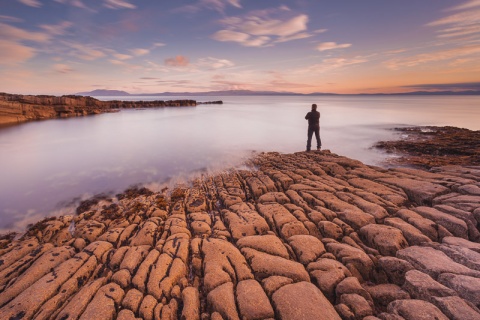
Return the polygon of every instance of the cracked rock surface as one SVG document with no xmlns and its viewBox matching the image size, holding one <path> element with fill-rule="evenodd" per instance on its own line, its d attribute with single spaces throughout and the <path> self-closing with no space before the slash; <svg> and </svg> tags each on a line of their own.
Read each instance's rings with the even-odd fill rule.
<svg viewBox="0 0 480 320">
<path fill-rule="evenodd" d="M 79 215 L 49 218 L 36 224 L 21 239 L 0 239 L 0 319 L 335 319 L 480 319 L 480 166 L 446 166 L 427 171 L 403 168 L 387 169 L 365 165 L 360 162 L 323 151 L 291 154 L 263 153 L 248 161 L 251 170 L 229 170 L 213 176 L 202 176 L 187 187 L 178 187 L 170 192 L 128 191 L 116 199 L 105 199 L 83 207 Z"/>
</svg>

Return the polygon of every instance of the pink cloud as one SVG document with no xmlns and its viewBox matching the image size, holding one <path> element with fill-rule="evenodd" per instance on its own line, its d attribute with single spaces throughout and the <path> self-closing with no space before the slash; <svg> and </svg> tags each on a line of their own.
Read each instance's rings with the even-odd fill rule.
<svg viewBox="0 0 480 320">
<path fill-rule="evenodd" d="M 169 66 L 178 67 L 185 67 L 189 65 L 189 60 L 187 57 L 180 55 L 177 56 L 172 58 L 169 58 L 165 59 L 165 65 Z"/>
<path fill-rule="evenodd" d="M 19 2 L 28 6 L 34 7 L 38 7 L 37 8 L 42 6 L 42 3 L 40 1 L 36 0 L 18 0 Z"/>
<path fill-rule="evenodd" d="M 14 65 L 25 61 L 31 58 L 35 55 L 35 50 L 32 48 L 13 41 L 4 40 L 0 40 L 0 64 L 7 65 Z"/>
<path fill-rule="evenodd" d="M 323 42 L 325 43 L 321 43 L 315 48 L 319 51 L 323 51 L 337 49 L 347 48 L 351 46 L 351 44 L 338 44 L 335 42 Z"/>
</svg>

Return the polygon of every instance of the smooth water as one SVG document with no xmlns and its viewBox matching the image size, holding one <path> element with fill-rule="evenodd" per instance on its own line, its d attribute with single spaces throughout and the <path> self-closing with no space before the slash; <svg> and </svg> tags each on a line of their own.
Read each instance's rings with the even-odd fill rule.
<svg viewBox="0 0 480 320">
<path fill-rule="evenodd" d="M 386 155 L 370 147 L 377 141 L 397 138 L 391 127 L 411 125 L 448 125 L 480 130 L 480 97 L 444 96 L 439 97 L 369 96 L 242 96 L 230 97 L 191 97 L 197 101 L 224 100 L 224 105 L 203 105 L 189 107 L 130 110 L 93 116 L 32 122 L 0 129 L 0 232 L 8 230 L 21 230 L 28 223 L 35 222 L 47 215 L 72 213 L 76 201 L 95 194 L 119 192 L 134 184 L 149 184 L 154 189 L 184 181 L 193 175 L 237 165 L 254 151 L 296 152 L 305 150 L 307 122 L 304 118 L 312 103 L 317 103 L 321 116 L 321 136 L 324 149 L 372 164 L 380 164 Z M 129 97 L 130 100 L 171 100 L 185 97 Z M 123 99 L 127 97 L 107 97 L 102 100 Z"/>
</svg>

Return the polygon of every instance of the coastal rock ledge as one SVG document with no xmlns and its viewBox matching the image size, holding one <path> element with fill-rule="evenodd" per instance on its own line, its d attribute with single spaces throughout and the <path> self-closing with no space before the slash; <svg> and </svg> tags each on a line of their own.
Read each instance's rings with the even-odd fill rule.
<svg viewBox="0 0 480 320">
<path fill-rule="evenodd" d="M 117 100 L 107 101 L 103 101 L 90 97 L 71 95 L 62 96 L 36 95 L 23 95 L 0 93 L 0 125 L 5 124 L 13 124 L 33 120 L 40 120 L 81 116 L 98 114 L 118 111 L 119 109 L 136 108 L 175 107 L 196 106 L 197 102 L 193 100 L 173 100 L 163 101 L 159 100 L 153 101 L 123 101 Z M 209 102 L 212 103 L 221 103 L 221 101 Z"/>
<path fill-rule="evenodd" d="M 324 151 L 289 154 L 263 153 L 249 160 L 250 170 L 229 170 L 214 176 L 204 176 L 188 186 L 157 194 L 145 189 L 129 190 L 116 198 L 92 202 L 81 207 L 78 215 L 46 219 L 36 224 L 19 240 L 5 238 L 0 241 L 0 319 L 325 319 L 405 320 L 432 319 L 480 319 L 480 166 L 446 166 L 427 171 L 404 168 L 382 169 Z"/>
</svg>

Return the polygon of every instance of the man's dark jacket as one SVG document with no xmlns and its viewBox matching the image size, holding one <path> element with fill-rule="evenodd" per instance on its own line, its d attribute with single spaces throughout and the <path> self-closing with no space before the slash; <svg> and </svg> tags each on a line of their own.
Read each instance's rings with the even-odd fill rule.
<svg viewBox="0 0 480 320">
<path fill-rule="evenodd" d="M 306 117 L 304 118 L 308 120 L 308 124 L 310 128 L 314 128 L 319 127 L 319 125 L 320 113 L 317 111 L 311 111 L 307 113 Z"/>
</svg>

